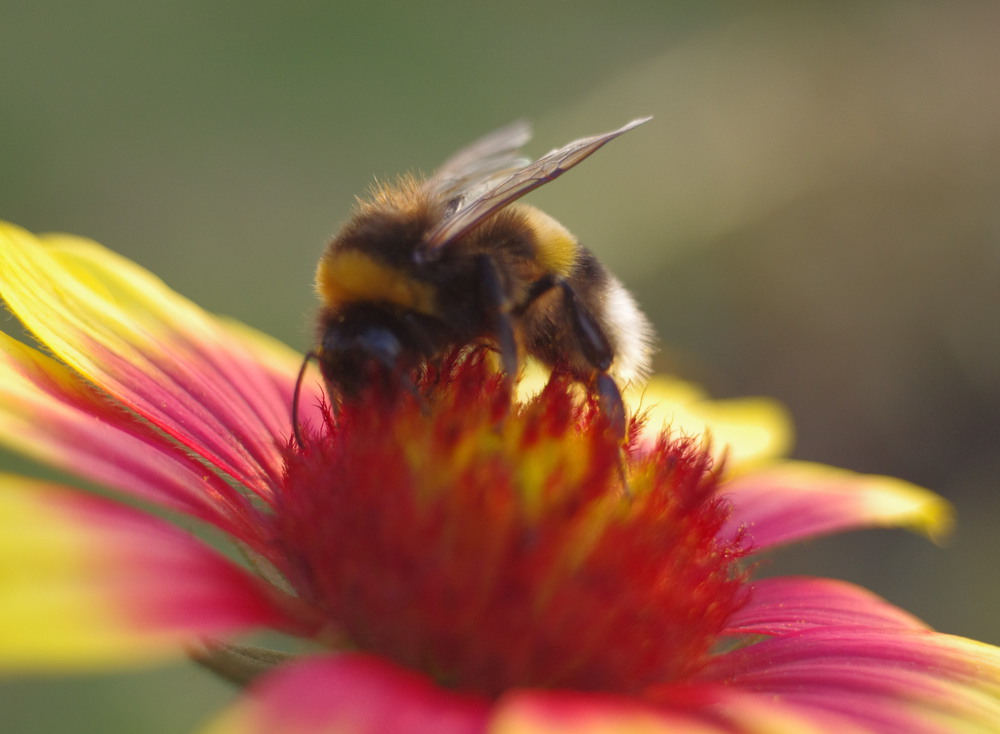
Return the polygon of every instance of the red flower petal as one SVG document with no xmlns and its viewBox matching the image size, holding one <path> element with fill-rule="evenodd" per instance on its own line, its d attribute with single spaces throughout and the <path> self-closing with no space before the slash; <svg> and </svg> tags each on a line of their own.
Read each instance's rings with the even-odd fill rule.
<svg viewBox="0 0 1000 734">
<path fill-rule="evenodd" d="M 817 627 L 780 637 L 771 638 L 720 656 L 700 677 L 806 708 L 838 714 L 877 733 L 940 734 L 959 731 L 996 731 L 1000 717 L 1000 648 L 928 631 Z"/>
<path fill-rule="evenodd" d="M 756 549 L 764 549 L 843 530 L 876 526 L 909 526 L 935 537 L 946 533 L 951 523 L 951 507 L 941 498 L 929 491 L 896 478 L 861 474 L 822 465 L 802 462 L 785 462 L 768 469 L 739 476 L 725 484 L 722 491 L 730 497 L 734 510 L 729 525 L 729 534 L 746 527 Z"/>
<path fill-rule="evenodd" d="M 823 712 L 805 710 L 781 700 L 768 700 L 717 685 L 692 685 L 687 687 L 671 688 L 660 704 L 630 698 L 563 692 L 515 692 L 500 701 L 490 727 L 490 734 L 850 734 L 857 731 L 840 717 Z"/>
<path fill-rule="evenodd" d="M 870 591 L 846 582 L 830 579 L 802 577 L 780 577 L 753 582 L 753 594 L 749 603 L 731 617 L 727 633 L 777 635 L 814 627 L 854 626 L 872 629 L 879 627 L 925 629 L 925 625 L 910 614 L 890 604 Z"/>
<path fill-rule="evenodd" d="M 569 691 L 512 691 L 493 704 L 473 696 L 460 695 L 432 685 L 428 680 L 377 658 L 352 654 L 301 661 L 267 675 L 252 689 L 250 694 L 208 727 L 203 734 L 532 734 L 773 734 L 780 731 L 797 734 L 846 734 L 854 730 L 846 721 L 829 713 L 805 709 L 780 701 L 772 701 L 712 684 L 674 691 L 671 702 L 656 704 L 636 698 Z"/>
<path fill-rule="evenodd" d="M 206 520 L 250 542 L 253 528 L 252 509 L 244 496 L 142 420 L 104 399 L 58 362 L 0 333 L 0 441 L 37 459 L 134 496 Z"/>
<path fill-rule="evenodd" d="M 614 696 L 568 692 L 525 691 L 512 693 L 499 702 L 490 727 L 490 734 L 724 734 L 741 732 L 740 728 L 727 726 L 693 710 L 658 708 L 640 700 Z"/>
<path fill-rule="evenodd" d="M 205 636 L 228 635 L 254 626 L 282 626 L 284 617 L 265 585 L 196 539 L 153 517 L 118 504 L 57 486 L 11 476 L 0 476 L 0 598 L 0 661 L 7 667 L 44 668 L 117 663 L 181 653 L 183 643 Z"/>
<path fill-rule="evenodd" d="M 214 734 L 485 734 L 489 703 L 480 698 L 455 694 L 435 686 L 425 678 L 374 657 L 351 654 L 303 660 L 272 673 L 253 689 L 249 698 L 243 700 L 206 730 Z"/>
<path fill-rule="evenodd" d="M 61 360 L 186 446 L 267 499 L 283 467 L 277 444 L 290 435 L 291 424 L 286 390 L 276 389 L 274 374 L 264 370 L 242 343 L 212 317 L 172 291 L 148 272 L 92 242 L 67 236 L 50 237 L 43 241 L 12 225 L 0 226 L 0 262 L 4 271 L 3 297 L 18 317 Z"/>
</svg>

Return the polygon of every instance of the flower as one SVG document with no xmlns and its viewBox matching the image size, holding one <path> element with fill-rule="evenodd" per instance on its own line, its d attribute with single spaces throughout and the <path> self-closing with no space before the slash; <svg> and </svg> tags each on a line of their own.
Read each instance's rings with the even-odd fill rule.
<svg viewBox="0 0 1000 734">
<path fill-rule="evenodd" d="M 294 441 L 289 407 L 300 356 L 243 325 L 204 313 L 140 268 L 89 241 L 67 236 L 35 237 L 9 224 L 0 227 L 0 285 L 7 305 L 53 356 L 0 336 L 0 441 L 34 458 L 117 491 L 128 504 L 51 483 L 8 475 L 0 480 L 0 664 L 12 671 L 119 665 L 188 651 L 234 678 L 252 680 L 249 693 L 208 727 L 211 732 L 683 732 L 1000 731 L 1000 650 L 933 631 L 913 617 L 851 583 L 815 578 L 753 579 L 753 558 L 760 553 L 805 538 L 861 526 L 908 525 L 933 535 L 947 529 L 948 507 L 932 494 L 902 481 L 777 459 L 787 436 L 782 412 L 767 400 L 709 404 L 681 383 L 665 383 L 671 397 L 653 408 L 655 385 L 643 396 L 624 450 L 591 400 L 558 372 L 534 395 L 511 402 L 481 349 L 464 351 L 417 376 L 417 393 L 390 400 L 371 389 L 333 414 L 316 382 L 306 379 L 299 417 L 303 442 Z M 261 627 L 311 641 L 315 653 L 290 660 L 218 642 Z M 190 518 L 231 538 L 249 560 L 239 565 L 166 518 Z"/>
</svg>

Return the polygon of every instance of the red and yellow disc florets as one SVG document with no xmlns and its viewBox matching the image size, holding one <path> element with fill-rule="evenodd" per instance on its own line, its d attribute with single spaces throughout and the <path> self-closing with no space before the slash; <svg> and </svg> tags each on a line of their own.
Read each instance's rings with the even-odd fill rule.
<svg viewBox="0 0 1000 734">
<path fill-rule="evenodd" d="M 556 375 L 538 396 L 512 406 L 502 381 L 481 354 L 460 355 L 420 378 L 421 401 L 410 396 L 387 398 L 374 389 L 345 405 L 324 433 L 289 453 L 287 476 L 275 518 L 287 576 L 303 598 L 321 610 L 334 634 L 354 646 L 429 673 L 446 686 L 493 695 L 515 686 L 634 692 L 652 684 L 684 678 L 704 662 L 730 615 L 746 600 L 738 560 L 746 551 L 739 539 L 723 539 L 720 533 L 729 505 L 717 493 L 718 475 L 704 446 L 693 440 L 661 438 L 649 453 L 624 452 L 594 402 L 581 395 L 572 381 Z"/>
</svg>

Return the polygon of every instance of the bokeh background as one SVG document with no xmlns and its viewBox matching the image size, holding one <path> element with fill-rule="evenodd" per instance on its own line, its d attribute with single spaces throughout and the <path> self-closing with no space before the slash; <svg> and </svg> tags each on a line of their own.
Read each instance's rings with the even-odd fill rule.
<svg viewBox="0 0 1000 734">
<path fill-rule="evenodd" d="M 532 155 L 649 113 L 657 117 L 530 199 L 572 228 L 629 285 L 656 324 L 663 342 L 658 367 L 698 380 L 719 397 L 755 394 L 777 395 L 792 409 L 799 429 L 796 456 L 864 471 L 897 475 L 938 490 L 958 507 L 958 532 L 944 550 L 902 532 L 864 532 L 811 543 L 774 561 L 768 572 L 805 572 L 847 578 L 869 586 L 943 630 L 999 643 L 1000 467 L 1000 4 L 965 2 L 730 3 L 673 0 L 563 3 L 426 1 L 421 3 L 223 2 L 6 0 L 0 7 L 0 216 L 37 231 L 62 230 L 91 236 L 152 269 L 178 290 L 212 310 L 238 317 L 304 350 L 311 345 L 312 269 L 324 243 L 374 176 L 430 169 L 468 140 L 520 116 L 536 122 Z M 2 729 L 13 732 L 186 732 L 234 695 L 226 686 L 184 662 L 134 673 L 0 681 Z M 4 455 L 2 467 L 38 472 Z"/>
</svg>

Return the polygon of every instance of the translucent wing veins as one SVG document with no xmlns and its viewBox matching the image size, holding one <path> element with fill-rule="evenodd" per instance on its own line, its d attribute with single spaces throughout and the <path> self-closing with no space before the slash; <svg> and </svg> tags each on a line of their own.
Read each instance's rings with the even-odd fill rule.
<svg viewBox="0 0 1000 734">
<path fill-rule="evenodd" d="M 428 178 L 424 185 L 434 195 L 446 198 L 480 182 L 484 182 L 500 173 L 507 172 L 524 165 L 528 162 L 520 156 L 520 148 L 530 140 L 532 133 L 530 125 L 522 119 L 489 133 L 451 156 Z"/>
<path fill-rule="evenodd" d="M 617 130 L 576 140 L 561 148 L 555 149 L 536 161 L 518 169 L 469 201 L 460 203 L 453 215 L 445 219 L 428 233 L 417 254 L 419 259 L 432 260 L 438 251 L 450 242 L 457 240 L 495 212 L 540 186 L 558 177 L 590 156 L 609 141 L 648 121 L 650 117 L 635 119 Z M 521 123 L 515 123 L 489 135 L 453 156 L 427 182 L 437 188 L 460 173 L 477 172 L 491 167 L 478 162 L 496 160 L 513 161 L 512 153 L 520 145 L 521 137 L 531 132 Z"/>
</svg>

